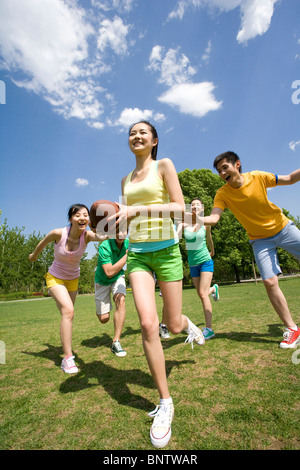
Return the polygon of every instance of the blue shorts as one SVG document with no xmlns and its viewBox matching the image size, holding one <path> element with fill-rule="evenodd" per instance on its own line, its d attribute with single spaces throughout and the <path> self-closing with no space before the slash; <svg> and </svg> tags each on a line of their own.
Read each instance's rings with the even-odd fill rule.
<svg viewBox="0 0 300 470">
<path fill-rule="evenodd" d="M 250 240 L 249 241 L 253 249 L 256 263 L 262 278 L 264 280 L 274 277 L 282 272 L 279 265 L 277 252 L 277 248 L 282 248 L 284 249 L 300 260 L 300 231 L 291 220 L 279 233 L 274 236 L 262 239 Z"/>
<path fill-rule="evenodd" d="M 208 260 L 210 261 L 207 261 L 195 266 L 190 266 L 190 271 L 191 277 L 200 277 L 200 273 L 203 272 L 214 272 L 214 263 L 212 259 Z"/>
</svg>

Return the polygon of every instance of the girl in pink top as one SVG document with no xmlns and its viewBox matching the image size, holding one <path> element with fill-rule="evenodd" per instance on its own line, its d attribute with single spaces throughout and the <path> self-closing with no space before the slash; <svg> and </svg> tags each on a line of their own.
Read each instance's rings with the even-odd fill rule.
<svg viewBox="0 0 300 470">
<path fill-rule="evenodd" d="M 29 256 L 29 260 L 32 262 L 36 261 L 38 256 L 45 247 L 51 242 L 55 241 L 54 252 L 54 260 L 45 277 L 47 286 L 51 295 L 54 299 L 61 314 L 60 332 L 64 356 L 61 367 L 66 373 L 75 373 L 79 371 L 74 362 L 74 357 L 72 353 L 72 326 L 74 314 L 74 305 L 77 293 L 80 270 L 79 264 L 88 243 L 92 241 L 96 242 L 99 241 L 97 234 L 86 230 L 89 223 L 89 210 L 84 204 L 75 204 L 70 207 L 68 214 L 68 218 L 70 223 L 70 227 L 58 228 L 50 231 Z"/>
</svg>

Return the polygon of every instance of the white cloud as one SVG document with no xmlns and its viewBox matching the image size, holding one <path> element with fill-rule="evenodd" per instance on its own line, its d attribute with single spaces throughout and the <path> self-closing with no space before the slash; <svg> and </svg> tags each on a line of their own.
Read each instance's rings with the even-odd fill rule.
<svg viewBox="0 0 300 470">
<path fill-rule="evenodd" d="M 138 108 L 126 108 L 122 111 L 118 120 L 110 125 L 117 125 L 127 130 L 132 124 L 141 120 L 148 120 L 146 121 L 152 120 L 158 122 L 163 121 L 166 117 L 161 113 L 156 113 L 152 110 L 147 110 L 149 109 L 142 110 Z"/>
<path fill-rule="evenodd" d="M 82 187 L 87 186 L 89 185 L 89 181 L 87 179 L 83 178 L 77 178 L 75 182 L 75 185 L 78 187 Z"/>
<path fill-rule="evenodd" d="M 104 123 L 97 121 L 91 121 L 90 123 L 89 121 L 89 126 L 93 128 L 101 130 L 102 129 L 105 127 Z"/>
<path fill-rule="evenodd" d="M 212 48 L 212 44 L 211 40 L 209 40 L 207 46 L 203 55 L 202 54 L 202 59 L 206 64 L 209 60 Z"/>
<path fill-rule="evenodd" d="M 182 52 L 180 55 L 180 48 L 174 49 L 169 49 L 164 55 L 164 49 L 158 45 L 153 47 L 149 59 L 149 70 L 158 71 L 160 72 L 159 82 L 167 84 L 169 87 L 177 83 L 184 83 L 188 81 L 190 77 L 196 73 L 196 69 L 190 65 L 189 59 Z"/>
<path fill-rule="evenodd" d="M 192 6 L 194 7 L 198 7 L 202 6 L 202 0 L 179 0 L 176 5 L 174 10 L 172 10 L 169 14 L 167 19 L 170 20 L 179 18 L 181 20 L 183 17 L 187 9 Z"/>
<path fill-rule="evenodd" d="M 300 145 L 300 140 L 296 141 L 291 141 L 289 144 L 289 148 L 293 151 L 295 151 L 296 147 L 296 146 Z"/>
<path fill-rule="evenodd" d="M 71 77 L 78 76 L 80 72 L 79 63 L 87 57 L 87 37 L 92 31 L 90 27 L 85 24 L 82 10 L 67 7 L 61 0 L 44 0 L 40 2 L 36 0 L 29 0 L 23 3 L 16 0 L 12 0 L 0 3 L 0 35 L 1 51 L 4 57 L 5 65 L 9 68 L 24 71 L 32 79 L 25 84 L 35 91 L 43 89 L 51 93 L 56 91 L 60 83 L 68 81 Z"/>
<path fill-rule="evenodd" d="M 133 3 L 134 0 L 91 0 L 91 2 L 92 6 L 96 7 L 105 11 L 113 10 L 128 12 L 132 9 Z"/>
<path fill-rule="evenodd" d="M 179 111 L 185 114 L 189 114 L 195 117 L 200 118 L 207 114 L 210 111 L 217 110 L 221 107 L 222 103 L 217 101 L 212 93 L 215 87 L 211 82 L 203 82 L 201 83 L 188 83 L 175 85 L 158 98 L 160 102 L 162 102 L 179 109 Z"/>
<path fill-rule="evenodd" d="M 163 47 L 159 45 L 157 45 L 153 47 L 151 52 L 150 54 L 149 61 L 150 63 L 148 67 L 153 70 L 159 70 L 161 66 L 162 58 Z"/>
<path fill-rule="evenodd" d="M 97 93 L 101 92 L 101 87 L 97 87 L 92 76 L 95 71 L 95 65 L 87 63 L 88 57 L 88 37 L 94 33 L 93 28 L 86 20 L 84 11 L 75 5 L 74 7 L 60 0 L 29 0 L 22 2 L 14 0 L 0 3 L 0 35 L 1 53 L 4 60 L 4 65 L 9 71 L 21 73 L 24 77 L 13 80 L 15 84 L 39 94 L 52 105 L 57 112 L 66 118 L 75 117 L 82 119 L 97 119 L 103 112 L 103 105 L 97 97 Z"/>
<path fill-rule="evenodd" d="M 187 10 L 192 7 L 196 8 L 207 7 L 212 10 L 217 9 L 221 12 L 227 12 L 239 7 L 240 8 L 242 20 L 240 29 L 237 35 L 237 41 L 241 43 L 246 43 L 248 40 L 265 33 L 269 28 L 274 10 L 274 4 L 280 0 L 199 0 L 179 0 L 174 8 L 168 16 L 168 20 L 177 19 L 182 19 Z"/>
<path fill-rule="evenodd" d="M 165 120 L 166 119 L 164 114 L 162 113 L 156 112 L 153 117 L 156 122 L 161 122 Z"/>
<path fill-rule="evenodd" d="M 118 120 L 117 119 L 117 124 L 121 126 L 126 128 L 130 126 L 131 124 L 140 120 L 149 120 L 151 119 L 153 115 L 153 111 L 151 110 L 141 110 L 138 108 L 125 108 L 122 112 Z"/>
<path fill-rule="evenodd" d="M 97 44 L 98 49 L 102 52 L 109 46 L 117 55 L 123 55 L 127 54 L 128 48 L 126 38 L 128 34 L 129 30 L 129 26 L 125 25 L 120 17 L 116 17 L 112 20 L 106 19 L 101 22 L 101 26 L 99 30 L 99 35 L 98 39 Z"/>
<path fill-rule="evenodd" d="M 237 38 L 238 42 L 242 43 L 246 42 L 250 39 L 263 34 L 268 30 L 270 25 L 274 10 L 274 5 L 279 0 L 264 0 L 263 2 L 260 0 L 246 0 L 241 3 L 242 21 L 241 29 L 238 33 Z"/>
<path fill-rule="evenodd" d="M 52 0 L 28 0 L 20 2 L 19 0 L 10 0 L 6 2 L 0 2 L 0 52 L 3 59 L 0 66 L 11 72 L 13 81 L 17 86 L 22 87 L 39 95 L 49 102 L 56 112 L 67 119 L 73 117 L 83 120 L 93 127 L 100 128 L 99 118 L 104 112 L 107 102 L 112 100 L 105 97 L 110 96 L 99 83 L 100 76 L 111 71 L 111 53 L 108 63 L 104 63 L 103 52 L 110 48 L 116 55 L 126 54 L 127 50 L 126 37 L 129 29 L 118 16 L 111 21 L 103 20 L 98 30 L 92 26 L 90 12 L 79 7 L 76 1 Z M 114 1 L 115 6 L 130 9 L 131 1 L 124 2 Z M 94 44 L 98 43 L 98 48 L 94 48 L 92 53 L 89 44 Z"/>
<path fill-rule="evenodd" d="M 122 127 L 140 119 L 164 120 L 166 116 L 147 109 L 125 108 L 117 121 L 111 117 L 109 122 L 107 115 L 107 107 L 113 113 L 117 107 L 117 103 L 112 93 L 102 84 L 101 80 L 113 73 L 117 58 L 127 56 L 134 42 L 132 38 L 132 26 L 124 22 L 121 16 L 106 17 L 106 12 L 116 11 L 119 15 L 130 12 L 134 6 L 134 0 L 91 0 L 88 7 L 79 7 L 85 3 L 74 0 L 8 0 L 0 2 L 0 67 L 9 72 L 15 84 L 39 95 L 51 105 L 55 111 L 66 119 L 73 118 L 85 120 L 88 125 L 96 129 L 101 129 L 113 122 Z M 188 57 L 178 48 L 165 49 L 157 44 L 152 50 L 149 60 L 148 69 L 158 74 L 158 82 L 170 88 L 159 97 L 159 101 L 175 106 L 182 112 L 187 112 L 195 116 L 204 116 L 203 112 L 218 109 L 222 105 L 213 97 L 214 84 L 200 83 L 191 83 L 197 72 L 197 68 L 192 65 Z M 256 35 L 262 34 L 269 28 L 276 0 L 179 0 L 167 19 L 182 18 L 188 8 L 206 8 L 223 13 L 240 7 L 242 22 L 237 38 L 243 44 Z M 201 60 L 208 61 L 211 50 L 210 41 Z M 195 102 L 192 106 L 191 89 L 196 93 Z M 183 95 L 188 99 L 187 103 L 181 102 Z M 200 95 L 203 103 L 196 101 Z M 136 40 L 139 35 L 137 30 Z"/>
<path fill-rule="evenodd" d="M 185 114 L 189 114 L 197 118 L 202 117 L 210 111 L 216 110 L 220 108 L 222 103 L 217 101 L 213 95 L 214 85 L 209 82 L 191 83 L 191 77 L 196 73 L 196 69 L 190 65 L 189 59 L 177 49 L 169 49 L 166 53 L 161 45 L 155 45 L 152 50 L 149 59 L 149 64 L 148 69 L 159 73 L 158 81 L 168 86 L 170 88 L 157 99 L 161 102 L 176 108 L 181 112 Z M 211 43 L 207 45 L 207 53 L 210 53 Z"/>
</svg>

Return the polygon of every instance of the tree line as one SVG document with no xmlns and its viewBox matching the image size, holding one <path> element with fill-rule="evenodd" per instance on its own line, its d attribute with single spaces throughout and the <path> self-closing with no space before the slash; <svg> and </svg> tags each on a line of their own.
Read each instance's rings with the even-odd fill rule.
<svg viewBox="0 0 300 470">
<path fill-rule="evenodd" d="M 38 243 L 46 235 L 34 232 L 29 235 L 24 235 L 25 227 L 18 227 L 10 228 L 6 218 L 0 226 L 0 294 L 20 292 L 46 292 L 44 277 L 54 258 L 53 249 L 53 244 L 48 245 L 39 256 L 38 261 L 34 263 L 29 262 L 28 257 Z M 215 266 L 214 280 L 217 282 L 232 281 L 238 282 L 259 275 L 245 230 L 230 211 L 226 209 L 217 225 L 211 229 L 215 250 L 214 262 Z M 186 169 L 178 174 L 186 204 L 190 204 L 191 200 L 195 198 L 200 198 L 204 204 L 205 215 L 209 215 L 213 205 L 213 200 L 217 189 L 225 183 L 209 169 L 196 169 L 192 170 Z M 79 293 L 92 293 L 94 289 L 94 272 L 97 262 L 97 251 L 91 259 L 87 259 L 87 254 L 82 258 L 79 288 Z M 300 273 L 300 263 L 291 255 L 283 250 L 279 249 L 278 254 L 283 273 Z M 184 268 L 184 284 L 188 286 L 191 282 L 184 239 L 181 239 L 180 244 Z M 293 221 L 300 228 L 300 217 L 293 217 L 287 210 L 283 209 L 284 214 Z"/>
</svg>

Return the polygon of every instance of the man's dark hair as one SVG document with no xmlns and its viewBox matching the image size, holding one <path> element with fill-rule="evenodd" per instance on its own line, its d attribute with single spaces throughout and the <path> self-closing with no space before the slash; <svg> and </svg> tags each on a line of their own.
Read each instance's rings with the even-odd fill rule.
<svg viewBox="0 0 300 470">
<path fill-rule="evenodd" d="M 240 161 L 240 159 L 237 154 L 231 151 L 227 151 L 221 154 L 220 154 L 215 158 L 214 163 L 213 165 L 215 169 L 217 169 L 217 165 L 221 160 L 226 159 L 226 161 L 232 164 L 234 164 L 237 162 L 235 161 Z M 241 167 L 240 165 L 239 172 L 241 173 L 242 171 Z"/>
</svg>

